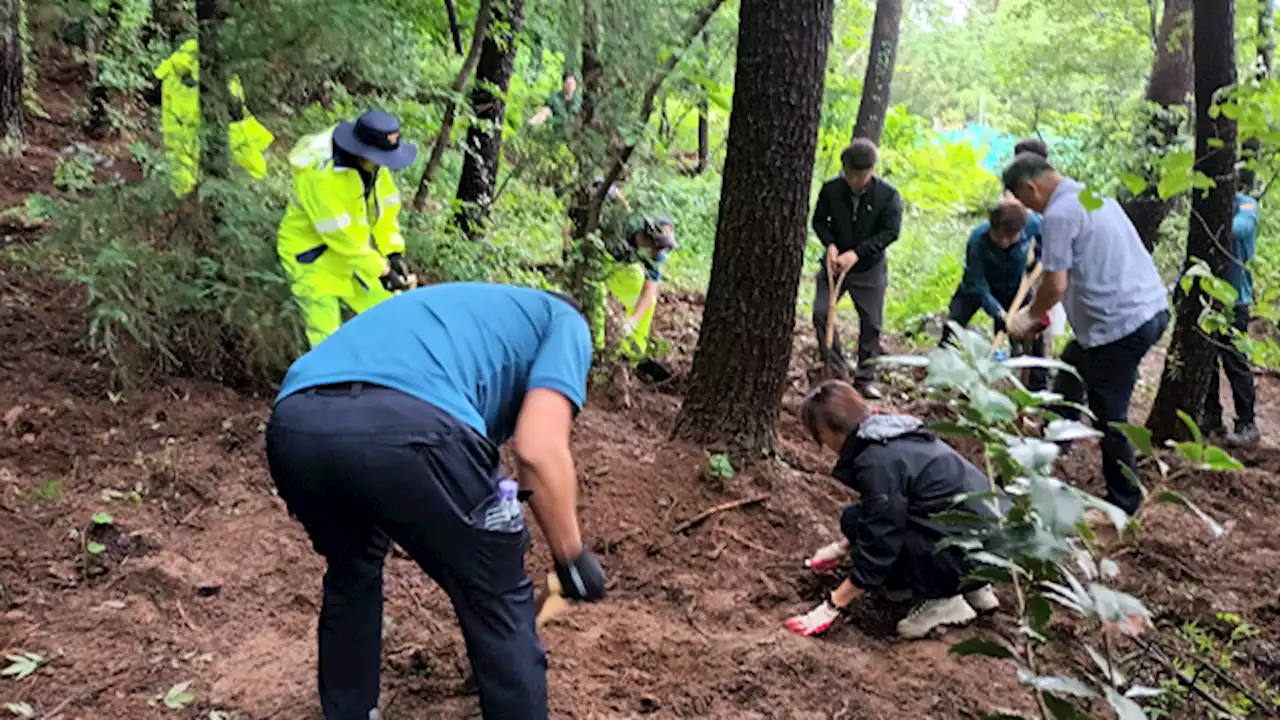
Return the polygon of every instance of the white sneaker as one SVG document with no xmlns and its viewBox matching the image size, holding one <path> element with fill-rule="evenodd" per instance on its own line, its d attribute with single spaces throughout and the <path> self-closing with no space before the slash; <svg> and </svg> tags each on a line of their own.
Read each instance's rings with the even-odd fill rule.
<svg viewBox="0 0 1280 720">
<path fill-rule="evenodd" d="M 996 610 L 1000 604 L 998 598 L 990 585 L 986 585 L 975 590 L 964 593 L 964 599 L 973 609 L 980 613 L 986 613 Z"/>
<path fill-rule="evenodd" d="M 926 636 L 937 627 L 948 625 L 963 625 L 977 618 L 977 614 L 961 594 L 949 598 L 924 601 L 915 607 L 908 616 L 897 624 L 897 632 L 905 639 L 918 639 Z"/>
</svg>

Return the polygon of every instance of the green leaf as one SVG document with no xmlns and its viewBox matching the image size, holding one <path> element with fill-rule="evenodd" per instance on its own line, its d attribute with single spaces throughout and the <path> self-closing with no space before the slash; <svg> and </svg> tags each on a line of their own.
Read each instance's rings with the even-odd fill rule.
<svg viewBox="0 0 1280 720">
<path fill-rule="evenodd" d="M 1098 693 L 1087 685 L 1077 679 L 1065 676 L 1034 676 L 1026 667 L 1019 667 L 1019 678 L 1021 682 L 1043 692 L 1047 692 L 1071 695 L 1079 697 L 1092 698 L 1098 697 Z"/>
<path fill-rule="evenodd" d="M 1091 645 L 1085 643 L 1085 647 L 1087 652 L 1104 677 L 1115 687 L 1121 687 L 1126 683 L 1125 677 L 1118 667 L 1114 667 L 1114 664 L 1105 657 L 1095 648 Z"/>
<path fill-rule="evenodd" d="M 1146 190 L 1148 184 L 1145 179 L 1135 174 L 1126 172 L 1120 174 L 1119 179 L 1129 192 L 1134 195 L 1139 195 Z"/>
<path fill-rule="evenodd" d="M 1122 695 L 1113 688 L 1108 687 L 1104 689 L 1108 703 L 1116 710 L 1117 720 L 1147 720 L 1146 716 L 1141 706 L 1133 700 Z"/>
<path fill-rule="evenodd" d="M 1052 616 L 1052 607 L 1048 600 L 1042 595 L 1037 594 L 1030 597 L 1027 602 L 1027 611 L 1033 626 L 1038 631 L 1043 632 L 1047 628 Z"/>
<path fill-rule="evenodd" d="M 1085 506 L 1101 510 L 1110 520 L 1118 535 L 1122 535 L 1129 524 L 1130 518 L 1126 512 L 1110 502 L 1087 493 L 1078 493 Z"/>
<path fill-rule="evenodd" d="M 1017 438 L 1009 443 L 1007 451 L 1010 458 L 1020 466 L 1026 474 L 1037 475 L 1047 475 L 1051 472 L 1053 463 L 1060 451 L 1056 444 L 1033 438 Z"/>
<path fill-rule="evenodd" d="M 1200 444 L 1203 442 L 1202 435 L 1198 426 L 1192 418 L 1186 413 L 1180 409 L 1175 411 L 1179 418 L 1188 428 L 1195 443 Z"/>
<path fill-rule="evenodd" d="M 974 427 L 964 423 L 944 421 L 928 423 L 928 428 L 940 434 L 955 437 L 978 437 L 980 432 Z"/>
<path fill-rule="evenodd" d="M 1064 371 L 1079 377 L 1078 370 L 1073 366 L 1060 360 L 1024 355 L 1007 359 L 1001 362 L 1004 367 L 1011 370 L 1018 370 L 1030 368 L 1040 368 L 1052 370 Z"/>
<path fill-rule="evenodd" d="M 1072 531 L 1084 518 L 1085 507 L 1077 492 L 1055 478 L 1033 477 L 1030 481 L 1030 496 L 1035 510 L 1050 533 L 1062 536 Z"/>
<path fill-rule="evenodd" d="M 1124 434 L 1139 454 L 1150 457 L 1155 455 L 1155 451 L 1152 443 L 1152 435 L 1150 431 L 1144 427 L 1134 425 L 1126 423 L 1111 423 L 1112 427 Z"/>
<path fill-rule="evenodd" d="M 1085 187 L 1079 194 L 1079 199 L 1081 204 L 1087 211 L 1092 212 L 1102 208 L 1104 203 L 1102 199 L 1092 187 Z"/>
<path fill-rule="evenodd" d="M 1165 491 L 1158 494 L 1153 498 L 1153 502 L 1174 504 L 1190 511 L 1206 524 L 1215 538 L 1221 538 L 1226 532 L 1224 527 L 1200 508 L 1184 496 L 1179 493 L 1171 491 Z"/>
<path fill-rule="evenodd" d="M 1150 619 L 1151 613 L 1141 601 L 1133 596 L 1098 583 L 1090 583 L 1089 588 L 1089 594 L 1093 599 L 1096 612 L 1099 618 L 1115 623 L 1122 623 L 1132 617 L 1137 616 Z"/>
<path fill-rule="evenodd" d="M 997 423 L 1012 421 L 1016 413 L 1018 406 L 1007 396 L 982 384 L 974 384 L 970 393 L 970 400 L 971 406 L 986 422 Z"/>
<path fill-rule="evenodd" d="M 1198 442 L 1180 442 L 1175 444 L 1175 448 L 1178 453 L 1191 462 L 1198 465 L 1202 464 L 1203 460 L 1204 447 Z"/>
<path fill-rule="evenodd" d="M 16 680 L 22 680 L 34 673 L 45 661 L 44 657 L 36 653 L 27 652 L 19 655 L 5 655 L 11 664 L 0 672 L 0 676 L 11 676 Z"/>
<path fill-rule="evenodd" d="M 1214 107 L 1220 107 L 1222 115 L 1231 120 L 1239 120 L 1241 115 L 1241 110 L 1238 104 L 1234 102 L 1228 102 Z"/>
<path fill-rule="evenodd" d="M 1225 143 L 1222 139 L 1218 138 L 1208 138 L 1207 141 L 1208 147 L 1212 149 L 1221 149 L 1225 147 Z"/>
<path fill-rule="evenodd" d="M 113 523 L 113 518 L 111 514 L 105 511 L 99 511 L 92 516 L 92 520 L 95 524 L 104 525 L 108 525 Z"/>
<path fill-rule="evenodd" d="M 1088 715 L 1083 714 L 1078 711 L 1066 700 L 1053 695 L 1046 694 L 1042 696 L 1046 706 L 1052 716 L 1056 720 L 1091 720 Z"/>
<path fill-rule="evenodd" d="M 18 717 L 23 718 L 29 718 L 34 717 L 35 712 L 31 705 L 25 702 L 10 702 L 5 705 L 6 710 Z"/>
<path fill-rule="evenodd" d="M 958 656 L 966 656 L 979 655 L 1001 659 L 1015 659 L 1014 653 L 1002 644 L 983 637 L 974 637 L 955 644 L 950 647 L 949 653 Z"/>
<path fill-rule="evenodd" d="M 1053 442 L 1073 441 L 1082 439 L 1102 437 L 1103 433 L 1074 420 L 1053 420 L 1046 427 L 1044 434 L 1044 439 Z"/>
<path fill-rule="evenodd" d="M 87 543 L 86 549 L 91 554 L 102 554 L 106 549 L 105 545 L 93 541 Z"/>
<path fill-rule="evenodd" d="M 1143 698 L 1156 697 L 1165 694 L 1165 691 L 1159 688 L 1140 685 L 1134 685 L 1124 694 L 1128 698 Z"/>
<path fill-rule="evenodd" d="M 181 710 L 195 700 L 195 696 L 186 690 L 191 685 L 191 681 L 185 681 L 171 687 L 166 693 L 163 698 L 163 702 L 166 707 L 170 709 Z"/>
<path fill-rule="evenodd" d="M 1204 459 L 1204 466 L 1209 469 L 1221 471 L 1234 471 L 1243 470 L 1245 466 L 1222 449 L 1216 446 L 1209 446 L 1205 448 Z"/>
<path fill-rule="evenodd" d="M 973 579 L 980 582 L 1004 585 L 1010 585 L 1013 581 L 1013 573 L 1007 569 L 990 566 L 982 566 L 971 572 L 969 576 Z"/>
<path fill-rule="evenodd" d="M 949 525 L 980 526 L 988 524 L 988 520 L 972 513 L 959 510 L 948 510 L 931 515 L 930 519 L 938 523 Z"/>
</svg>

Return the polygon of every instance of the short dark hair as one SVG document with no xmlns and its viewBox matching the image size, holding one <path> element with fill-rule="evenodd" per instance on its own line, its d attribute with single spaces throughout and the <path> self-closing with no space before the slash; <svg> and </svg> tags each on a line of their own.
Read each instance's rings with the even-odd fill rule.
<svg viewBox="0 0 1280 720">
<path fill-rule="evenodd" d="M 543 290 L 548 294 L 568 304 L 576 310 L 582 316 L 589 321 L 582 305 L 576 298 L 569 294 L 558 290 Z"/>
<path fill-rule="evenodd" d="M 1027 209 L 1020 203 L 1015 200 L 1004 200 L 991 209 L 989 215 L 989 220 L 991 231 L 1002 236 L 1007 236 L 1011 234 L 1021 232 L 1026 225 L 1027 217 Z"/>
<path fill-rule="evenodd" d="M 567 70 L 562 73 L 562 81 L 566 79 L 571 78 L 577 79 L 576 73 L 571 70 Z"/>
<path fill-rule="evenodd" d="M 844 169 L 849 170 L 867 170 L 873 168 L 878 160 L 878 149 L 874 142 L 866 138 L 855 138 L 851 143 L 841 154 L 841 162 Z"/>
<path fill-rule="evenodd" d="M 858 426 L 871 412 L 862 397 L 852 385 L 842 380 L 827 380 L 809 392 L 802 402 L 800 414 L 801 423 L 815 440 L 820 440 L 820 430 L 825 429 L 846 435 L 856 430 Z"/>
<path fill-rule="evenodd" d="M 1053 165 L 1044 157 L 1030 152 L 1018 154 L 1002 173 L 1002 181 L 1005 188 L 1009 191 L 1014 193 L 1026 182 L 1033 180 L 1046 173 L 1055 171 Z"/>
<path fill-rule="evenodd" d="M 1027 138 L 1020 141 L 1015 145 L 1014 150 L 1015 155 L 1026 153 L 1032 153 L 1046 159 L 1049 157 L 1049 150 L 1046 142 L 1039 138 Z"/>
</svg>

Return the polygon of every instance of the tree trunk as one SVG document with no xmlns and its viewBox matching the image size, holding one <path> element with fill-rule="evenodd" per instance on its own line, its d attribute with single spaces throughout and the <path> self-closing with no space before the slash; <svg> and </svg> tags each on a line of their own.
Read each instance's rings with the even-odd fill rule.
<svg viewBox="0 0 1280 720">
<path fill-rule="evenodd" d="M 0 133 L 4 140 L 20 144 L 25 140 L 24 127 L 23 81 L 24 75 L 23 53 L 21 37 L 19 0 L 0 0 Z"/>
<path fill-rule="evenodd" d="M 458 55 L 462 55 L 464 51 L 462 43 L 462 39 L 454 0 L 444 0 L 444 4 L 447 13 L 450 31 L 455 51 Z"/>
<path fill-rule="evenodd" d="M 1274 49 L 1274 9 L 1270 0 L 1261 3 L 1258 19 L 1257 40 L 1257 58 L 1253 74 L 1254 80 L 1261 80 L 1270 75 L 1272 67 L 1272 56 Z M 1240 191 L 1251 195 L 1256 192 L 1256 168 L 1247 164 L 1240 170 Z M 1243 160 L 1255 162 L 1261 150 L 1261 140 L 1252 136 L 1243 142 Z"/>
<path fill-rule="evenodd" d="M 1207 194 L 1193 193 L 1187 256 L 1206 260 L 1216 276 L 1223 276 L 1227 267 L 1235 203 L 1237 125 L 1224 114 L 1210 118 L 1210 110 L 1219 89 L 1232 86 L 1236 80 L 1234 45 L 1234 0 L 1194 0 L 1194 51 L 1196 106 L 1196 168 L 1217 182 Z M 1198 322 L 1204 294 L 1197 285 L 1178 303 L 1176 325 L 1157 397 L 1147 424 L 1158 442 L 1185 434 L 1175 411 L 1182 410 L 1198 423 L 1202 423 L 1209 376 L 1217 371 L 1216 360 L 1219 350 L 1200 328 Z"/>
<path fill-rule="evenodd" d="M 710 155 L 709 128 L 709 98 L 710 90 L 704 87 L 698 105 L 698 143 L 696 173 L 700 174 L 708 170 Z M 702 54 L 704 74 L 708 72 L 710 64 L 710 31 L 705 31 L 702 36 L 703 44 L 703 50 Z"/>
<path fill-rule="evenodd" d="M 795 305 L 807 234 L 807 218 L 833 13 L 833 0 L 801 0 L 781 4 L 770 0 L 742 0 L 734 102 L 731 114 L 711 278 L 688 391 L 676 421 L 675 436 L 708 447 L 721 447 L 741 457 L 758 457 L 775 451 L 778 408 L 787 383 L 795 321 Z"/>
<path fill-rule="evenodd" d="M 229 175 L 230 165 L 229 133 L 231 101 L 228 88 L 229 78 L 218 28 L 228 21 L 227 0 L 196 0 L 198 31 L 199 59 L 199 95 L 201 126 L 200 141 L 200 165 L 202 178 L 226 179 Z"/>
<path fill-rule="evenodd" d="M 483 226 L 491 211 L 495 196 L 496 180 L 500 164 L 505 112 L 505 96 L 512 76 L 517 49 L 516 41 L 524 20 L 524 0 L 498 0 L 493 7 L 494 26 L 503 29 L 496 37 L 491 33 L 485 38 L 469 99 L 475 117 L 469 127 L 464 152 L 464 162 L 456 195 L 459 207 L 454 221 L 471 240 L 478 240 L 483 234 Z"/>
<path fill-rule="evenodd" d="M 492 0 L 481 0 L 474 28 L 470 50 L 462 66 L 451 87 L 453 95 L 447 102 L 439 130 L 436 137 L 431 154 L 418 185 L 412 208 L 420 212 L 425 209 L 432 178 L 442 162 L 444 151 L 452 134 L 453 125 L 456 117 L 457 103 L 454 97 L 462 92 L 478 64 L 482 48 L 491 23 L 492 9 Z"/>
<path fill-rule="evenodd" d="M 878 144 L 882 134 L 891 96 L 891 88 L 895 65 L 902 11 L 902 0 L 878 0 L 876 10 L 867 67 L 858 114 L 853 133 L 854 138 L 867 138 Z"/>
<path fill-rule="evenodd" d="M 86 53 L 89 63 L 88 114 L 85 124 L 85 132 L 89 137 L 100 140 L 106 138 L 111 129 L 108 110 L 110 99 L 109 89 L 101 82 L 101 56 L 105 51 L 109 35 L 119 22 L 120 3 L 114 0 L 107 3 L 105 14 L 100 14 L 95 5 L 90 9 L 91 19 L 86 26 Z"/>
<path fill-rule="evenodd" d="M 1158 174 L 1156 162 L 1175 146 L 1183 129 L 1179 108 L 1185 105 L 1192 88 L 1192 38 L 1184 32 L 1175 34 L 1181 20 L 1192 9 L 1192 0 L 1166 0 L 1156 43 L 1156 53 L 1145 96 L 1148 104 L 1145 133 L 1139 137 L 1145 158 L 1139 174 L 1148 184 L 1140 194 L 1121 203 L 1148 249 L 1153 250 L 1158 240 L 1159 227 L 1172 208 L 1175 199 L 1161 199 L 1157 192 Z M 1170 49 L 1171 39 L 1175 46 Z"/>
</svg>

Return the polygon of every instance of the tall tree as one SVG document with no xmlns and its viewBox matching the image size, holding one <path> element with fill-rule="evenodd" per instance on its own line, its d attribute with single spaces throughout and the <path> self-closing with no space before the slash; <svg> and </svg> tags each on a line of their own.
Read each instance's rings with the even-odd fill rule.
<svg viewBox="0 0 1280 720">
<path fill-rule="evenodd" d="M 795 305 L 807 234 L 807 218 L 833 13 L 833 0 L 797 0 L 783 4 L 769 0 L 741 1 L 735 95 L 730 121 L 710 285 L 689 387 L 675 426 L 675 436 L 706 446 L 723 446 L 741 455 L 758 457 L 775 450 L 778 407 L 787 382 L 795 320 Z"/>
<path fill-rule="evenodd" d="M 231 99 L 228 87 L 230 77 L 227 66 L 225 49 L 220 33 L 230 16 L 228 4 L 229 0 L 196 0 L 199 54 L 199 94 L 201 127 L 199 168 L 203 177 L 222 179 L 229 177 L 230 164 L 229 127 L 231 120 Z"/>
<path fill-rule="evenodd" d="M 459 55 L 463 55 L 463 50 L 461 32 L 454 0 L 444 0 L 444 4 L 446 9 L 451 37 L 455 51 Z"/>
<path fill-rule="evenodd" d="M 524 24 L 524 0 L 497 0 L 492 9 L 495 32 L 490 32 L 485 39 L 469 98 L 474 118 L 469 126 L 464 151 L 464 162 L 456 195 L 459 205 L 455 221 L 470 239 L 480 238 L 495 197 L 497 176 L 500 163 L 506 104 L 504 99 L 512 76 L 517 49 L 517 37 Z"/>
<path fill-rule="evenodd" d="M 1260 80 L 1270 75 L 1272 70 L 1272 59 L 1275 47 L 1274 34 L 1274 8 L 1272 0 L 1260 1 L 1256 38 L 1257 56 L 1252 75 L 1255 80 Z M 1247 164 L 1240 172 L 1240 188 L 1242 192 L 1249 194 L 1256 192 L 1256 168 Z M 1261 150 L 1261 140 L 1256 137 L 1250 137 L 1243 142 L 1243 159 L 1256 161 Z"/>
<path fill-rule="evenodd" d="M 1215 186 L 1206 193 L 1194 192 L 1186 256 L 1206 261 L 1215 274 L 1222 278 L 1227 268 L 1235 205 L 1237 125 L 1226 113 L 1211 113 L 1218 92 L 1236 82 L 1234 43 L 1235 0 L 1194 0 L 1194 52 L 1196 108 L 1196 169 L 1214 180 Z M 1198 284 L 1179 301 L 1173 339 L 1166 361 L 1159 391 L 1147 425 L 1157 440 L 1162 441 L 1183 433 L 1177 410 L 1184 411 L 1199 423 L 1203 420 L 1208 379 L 1216 370 L 1217 347 L 1198 325 L 1203 298 L 1207 298 Z"/>
<path fill-rule="evenodd" d="M 21 143 L 24 139 L 24 120 L 23 89 L 24 67 L 21 34 L 21 18 L 20 0 L 0 0 L 0 138 Z"/>
<path fill-rule="evenodd" d="M 1146 130 L 1139 136 L 1143 161 L 1141 176 L 1148 184 L 1136 197 L 1126 199 L 1122 204 L 1147 248 L 1152 250 L 1157 242 L 1159 227 L 1171 209 L 1174 199 L 1161 199 L 1157 191 L 1159 175 L 1156 169 L 1159 159 L 1165 156 L 1177 144 L 1183 129 L 1183 112 L 1192 89 L 1192 37 L 1186 30 L 1186 21 L 1192 9 L 1192 0 L 1166 0 L 1156 40 L 1155 55 L 1146 90 Z"/>
<path fill-rule="evenodd" d="M 696 173 L 700 174 L 706 171 L 709 165 L 710 151 L 709 122 L 709 104 L 710 88 L 702 87 L 698 103 L 697 128 L 698 140 Z M 702 38 L 702 51 L 703 73 L 707 74 L 711 58 L 711 44 L 710 31 L 704 31 Z"/>
<path fill-rule="evenodd" d="M 866 72 L 858 114 L 852 137 L 867 138 L 878 144 L 882 134 L 890 100 L 902 14 L 902 0 L 878 0 L 876 10 Z"/>
</svg>

